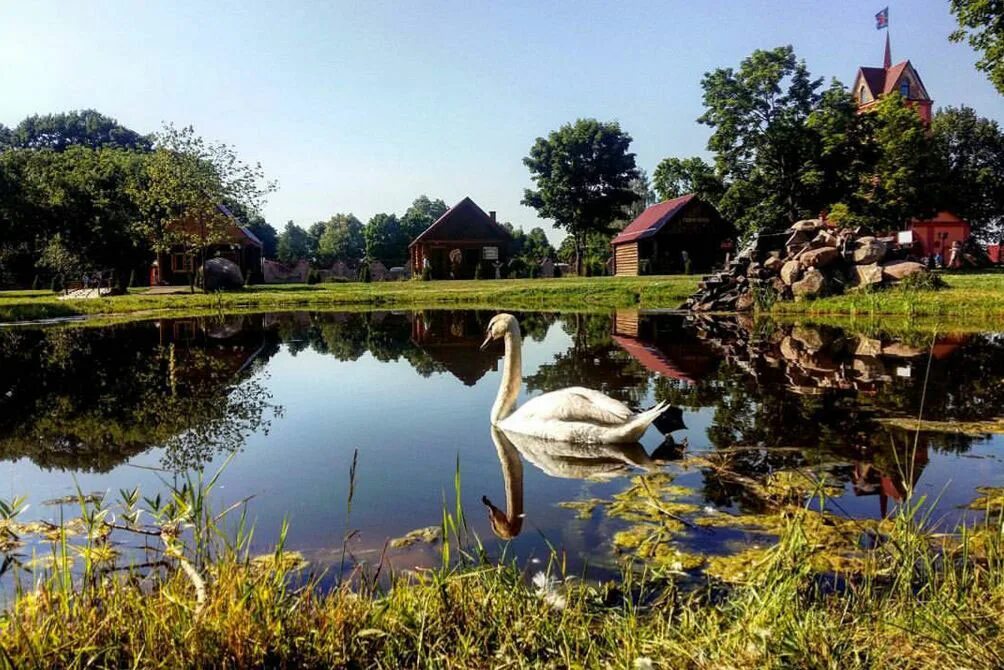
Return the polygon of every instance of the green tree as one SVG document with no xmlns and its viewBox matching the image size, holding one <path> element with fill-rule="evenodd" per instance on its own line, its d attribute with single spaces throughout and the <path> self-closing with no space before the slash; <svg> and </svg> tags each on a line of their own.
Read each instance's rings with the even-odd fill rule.
<svg viewBox="0 0 1004 670">
<path fill-rule="evenodd" d="M 431 200 L 425 195 L 420 195 L 412 204 L 400 219 L 400 224 L 404 235 L 409 243 L 426 229 L 447 211 L 448 207 L 442 199 Z"/>
<path fill-rule="evenodd" d="M 405 235 L 399 220 L 394 214 L 378 213 L 372 217 L 366 225 L 363 232 L 365 243 L 366 256 L 371 259 L 377 259 L 389 265 L 403 263 L 407 257 L 407 247 L 410 241 Z"/>
<path fill-rule="evenodd" d="M 327 266 L 338 260 L 347 261 L 359 260 L 365 252 L 365 241 L 363 233 L 363 225 L 354 215 L 350 214 L 336 214 L 324 224 L 324 229 L 318 240 L 317 251 L 318 261 L 323 265 Z"/>
<path fill-rule="evenodd" d="M 0 124 L 0 151 L 4 151 L 13 146 L 13 132 L 3 124 Z"/>
<path fill-rule="evenodd" d="M 246 220 L 245 226 L 262 242 L 262 253 L 264 258 L 271 259 L 276 258 L 277 252 L 278 234 L 275 228 L 271 225 L 260 215 L 255 215 Z"/>
<path fill-rule="evenodd" d="M 998 91 L 1004 96 L 1004 4 L 999 0 L 950 0 L 951 10 L 960 27 L 949 36 L 952 42 L 960 42 L 964 39 L 982 56 L 975 66 L 985 73 Z"/>
<path fill-rule="evenodd" d="M 197 135 L 192 127 L 177 128 L 169 124 L 156 137 L 156 149 L 145 162 L 145 184 L 137 191 L 142 215 L 138 225 L 150 241 L 154 250 L 160 252 L 179 246 L 197 258 L 196 267 L 201 267 L 207 246 L 226 241 L 231 233 L 232 220 L 220 206 L 226 203 L 237 203 L 246 213 L 257 214 L 269 193 L 275 190 L 277 184 L 266 180 L 260 164 L 251 164 L 241 161 L 231 146 L 207 142 Z M 192 273 L 193 291 L 196 273 Z"/>
<path fill-rule="evenodd" d="M 996 121 L 979 117 L 972 108 L 964 106 L 960 108 L 949 107 L 938 111 L 932 121 L 931 130 L 941 173 L 937 182 L 941 185 L 938 205 L 957 214 L 969 222 L 975 235 L 989 242 L 1004 239 L 1004 134 Z"/>
<path fill-rule="evenodd" d="M 670 157 L 662 160 L 655 169 L 653 179 L 653 186 L 659 200 L 667 200 L 694 193 L 711 204 L 717 205 L 725 189 L 724 185 L 712 166 L 699 157 L 682 158 Z"/>
<path fill-rule="evenodd" d="M 279 235 L 277 245 L 277 258 L 284 264 L 291 265 L 303 259 L 308 259 L 312 254 L 312 248 L 311 239 L 307 232 L 289 220 L 284 229 Z"/>
<path fill-rule="evenodd" d="M 522 251 L 522 255 L 529 261 L 539 262 L 547 258 L 555 259 L 556 255 L 556 251 L 550 243 L 543 229 L 539 227 L 534 227 L 526 236 Z"/>
<path fill-rule="evenodd" d="M 83 146 L 91 148 L 107 147 L 146 152 L 152 150 L 153 142 L 151 136 L 145 136 L 123 126 L 113 119 L 103 115 L 94 110 L 83 110 L 56 114 L 30 116 L 25 119 L 9 133 L 8 143 L 15 148 L 64 150 L 71 146 Z"/>
<path fill-rule="evenodd" d="M 715 153 L 716 171 L 729 184 L 718 205 L 722 213 L 744 232 L 778 229 L 803 216 L 816 213 L 815 188 L 806 175 L 816 172 L 812 160 L 813 136 L 806 126 L 807 118 L 818 102 L 821 79 L 812 80 L 804 61 L 797 60 L 791 46 L 783 46 L 768 51 L 759 49 L 741 62 L 739 69 L 721 68 L 705 74 L 701 82 L 705 112 L 697 121 L 713 129 L 707 148 Z"/>
<path fill-rule="evenodd" d="M 632 138 L 615 122 L 602 123 L 594 119 L 579 119 L 550 133 L 547 138 L 538 137 L 524 161 L 537 188 L 525 190 L 522 203 L 536 209 L 540 216 L 553 220 L 556 227 L 566 230 L 572 238 L 576 254 L 576 267 L 581 272 L 586 238 L 589 233 L 607 233 L 611 225 L 639 198 L 631 185 L 639 176 L 634 154 L 629 151 Z"/>
</svg>

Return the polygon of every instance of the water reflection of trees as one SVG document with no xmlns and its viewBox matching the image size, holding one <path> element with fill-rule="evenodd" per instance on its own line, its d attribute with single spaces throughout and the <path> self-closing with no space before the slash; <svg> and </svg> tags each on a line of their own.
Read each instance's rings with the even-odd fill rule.
<svg viewBox="0 0 1004 670">
<path fill-rule="evenodd" d="M 842 329 L 755 323 L 726 318 L 693 322 L 679 316 L 640 316 L 636 314 L 608 319 L 565 321 L 574 343 L 526 381 L 532 390 L 549 390 L 571 384 L 593 385 L 616 397 L 638 401 L 651 383 L 656 399 L 694 410 L 705 408 L 712 412 L 707 438 L 722 469 L 755 477 L 786 468 L 824 464 L 838 480 L 851 483 L 858 494 L 879 493 L 883 500 L 900 495 L 926 464 L 928 449 L 957 452 L 969 450 L 975 438 L 959 433 L 923 433 L 915 443 L 915 435 L 877 420 L 889 417 L 916 417 L 923 407 L 923 417 L 932 420 L 976 421 L 997 418 L 1004 403 L 1004 344 L 996 335 L 930 338 L 916 337 L 911 341 L 849 332 Z M 718 503 L 755 503 L 745 499 L 743 487 L 711 470 L 705 473 L 705 496 Z"/>
<path fill-rule="evenodd" d="M 258 362 L 276 349 L 263 338 L 261 329 L 249 337 L 240 323 L 229 323 L 230 332 L 219 323 L 189 321 L 153 322 L 105 329 L 61 328 L 38 330 L 10 330 L 0 333 L 0 458 L 13 459 L 26 457 L 43 467 L 104 471 L 153 446 L 165 446 L 163 465 L 179 469 L 198 467 L 217 454 L 241 448 L 248 434 L 267 429 L 270 414 L 278 409 L 271 404 Z"/>
<path fill-rule="evenodd" d="M 471 385 L 497 364 L 498 353 L 477 351 L 486 325 L 495 312 L 439 311 L 418 312 L 312 313 L 305 312 L 198 319 L 166 319 L 105 328 L 0 329 L 0 459 L 29 458 L 42 467 L 105 471 L 152 447 L 163 447 L 162 465 L 172 469 L 199 468 L 217 455 L 239 450 L 252 433 L 267 433 L 272 415 L 282 409 L 274 406 L 264 377 L 266 362 L 284 346 L 292 356 L 308 350 L 343 361 L 355 361 L 367 353 L 380 362 L 405 361 L 422 376 L 451 373 Z M 552 314 L 521 315 L 528 338 L 540 341 L 557 318 Z"/>
</svg>

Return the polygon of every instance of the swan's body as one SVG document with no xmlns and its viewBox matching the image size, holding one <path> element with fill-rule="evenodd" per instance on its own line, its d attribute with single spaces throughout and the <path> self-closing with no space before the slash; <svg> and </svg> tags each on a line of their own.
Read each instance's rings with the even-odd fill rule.
<svg viewBox="0 0 1004 670">
<path fill-rule="evenodd" d="M 494 339 L 504 339 L 505 347 L 501 385 L 491 413 L 491 423 L 504 431 L 541 439 L 572 443 L 635 443 L 644 433 L 648 427 L 669 405 L 663 403 L 636 415 L 624 404 L 597 391 L 581 387 L 572 387 L 547 393 L 530 400 L 517 409 L 515 405 L 522 384 L 520 327 L 516 319 L 509 314 L 498 314 L 490 322 L 484 346 Z"/>
</svg>

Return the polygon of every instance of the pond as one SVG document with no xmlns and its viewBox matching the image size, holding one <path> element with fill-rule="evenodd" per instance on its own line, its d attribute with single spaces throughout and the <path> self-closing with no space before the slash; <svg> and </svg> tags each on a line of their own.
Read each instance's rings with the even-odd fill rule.
<svg viewBox="0 0 1004 670">
<path fill-rule="evenodd" d="M 763 505 L 747 484 L 778 472 L 811 472 L 826 477 L 828 510 L 857 519 L 882 517 L 892 512 L 911 487 L 937 504 L 932 520 L 949 525 L 963 518 L 979 487 L 1004 485 L 1003 437 L 974 422 L 997 420 L 1004 405 L 1004 336 L 992 333 L 892 336 L 836 327 L 757 323 L 733 317 L 704 318 L 623 310 L 612 314 L 517 313 L 524 335 L 522 400 L 574 384 L 597 389 L 639 410 L 666 399 L 675 406 L 634 445 L 579 451 L 538 441 L 508 440 L 491 430 L 488 415 L 500 382 L 502 346 L 478 349 L 493 311 L 322 313 L 301 312 L 143 321 L 106 327 L 79 325 L 0 328 L 0 500 L 26 494 L 30 506 L 23 518 L 56 521 L 76 513 L 76 503 L 58 503 L 79 491 L 115 497 L 134 486 L 151 497 L 186 470 L 226 468 L 214 493 L 216 510 L 246 500 L 259 550 L 269 549 L 288 519 L 288 544 L 317 566 L 336 566 L 347 534 L 351 562 L 378 562 L 388 540 L 441 523 L 444 507 L 454 510 L 457 480 L 468 524 L 494 556 L 505 554 L 527 564 L 547 562 L 554 547 L 570 571 L 601 578 L 614 572 L 619 552 L 612 539 L 630 523 L 593 504 L 627 490 L 639 473 L 672 471 L 681 496 L 703 515 L 757 513 Z M 685 549 L 725 553 L 752 541 L 742 531 L 693 531 L 679 539 Z M 439 564 L 438 545 L 421 541 L 386 550 L 386 559 L 401 569 Z M 482 496 L 498 508 L 494 531 Z M 909 427 L 918 415 L 928 422 L 920 434 Z M 356 462 L 350 509 L 350 468 Z"/>
</svg>

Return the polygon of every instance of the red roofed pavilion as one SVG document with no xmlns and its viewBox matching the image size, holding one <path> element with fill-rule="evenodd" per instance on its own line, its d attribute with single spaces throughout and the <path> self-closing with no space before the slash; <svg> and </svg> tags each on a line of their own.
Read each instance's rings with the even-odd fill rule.
<svg viewBox="0 0 1004 670">
<path fill-rule="evenodd" d="M 736 229 L 725 221 L 716 209 L 693 194 L 689 194 L 650 206 L 618 234 L 612 241 L 616 275 L 662 274 L 681 273 L 685 271 L 684 257 L 689 257 L 691 270 L 697 272 L 706 271 L 721 261 L 735 239 Z"/>
</svg>

